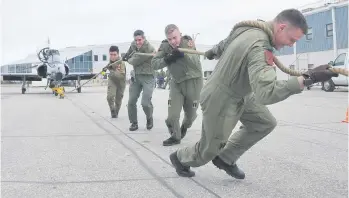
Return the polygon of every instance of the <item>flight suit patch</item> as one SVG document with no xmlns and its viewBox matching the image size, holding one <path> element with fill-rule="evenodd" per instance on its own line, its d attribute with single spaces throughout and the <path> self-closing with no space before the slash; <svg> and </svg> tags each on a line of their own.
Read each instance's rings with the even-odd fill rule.
<svg viewBox="0 0 349 198">
<path fill-rule="evenodd" d="M 273 66 L 274 62 L 274 56 L 272 52 L 268 50 L 265 50 L 265 54 L 264 52 L 265 56 L 265 58 L 268 65 Z"/>
</svg>

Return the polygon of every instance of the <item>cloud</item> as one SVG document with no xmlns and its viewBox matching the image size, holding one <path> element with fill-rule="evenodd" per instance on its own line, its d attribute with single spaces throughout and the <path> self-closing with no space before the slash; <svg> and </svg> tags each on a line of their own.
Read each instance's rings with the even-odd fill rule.
<svg viewBox="0 0 349 198">
<path fill-rule="evenodd" d="M 77 46 L 123 42 L 132 40 L 132 34 L 137 29 L 143 29 L 150 40 L 161 40 L 165 39 L 164 29 L 167 24 L 174 23 L 178 25 L 183 33 L 191 35 L 196 33 L 200 33 L 197 39 L 197 43 L 208 44 L 214 44 L 225 38 L 236 22 L 243 20 L 260 18 L 268 20 L 272 18 L 283 9 L 300 6 L 309 3 L 309 0 L 278 1 L 266 0 L 262 1 L 252 0 L 242 0 L 238 1 L 226 0 L 207 1 L 197 0 L 179 0 L 175 1 L 163 0 L 152 0 L 142 1 L 138 0 L 128 1 L 102 0 L 61 0 L 57 1 L 37 0 L 26 1 L 22 0 L 2 0 L 2 7 L 2 56 L 1 64 L 11 62 L 23 58 L 28 54 L 35 52 L 38 47 L 43 45 L 49 36 L 53 47 L 62 48 L 69 46 Z"/>
</svg>

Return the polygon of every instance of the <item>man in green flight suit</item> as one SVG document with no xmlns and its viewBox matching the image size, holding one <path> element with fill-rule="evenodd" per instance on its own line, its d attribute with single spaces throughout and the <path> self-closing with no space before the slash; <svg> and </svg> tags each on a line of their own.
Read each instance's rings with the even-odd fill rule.
<svg viewBox="0 0 349 198">
<path fill-rule="evenodd" d="M 233 29 L 228 37 L 213 48 L 204 54 L 210 59 L 218 56 L 219 60 L 212 74 L 206 83 L 200 94 L 200 102 L 203 114 L 201 138 L 195 145 L 179 149 L 170 155 L 170 159 L 178 175 L 185 177 L 193 177 L 195 173 L 189 167 L 200 167 L 212 160 L 213 164 L 234 178 L 245 179 L 245 173 L 235 164 L 241 155 L 271 132 L 276 126 L 277 122 L 266 106 L 282 101 L 294 94 L 299 94 L 309 84 L 328 80 L 338 75 L 328 70 L 329 65 L 322 65 L 308 71 L 299 77 L 294 77 L 288 80 L 276 80 L 276 72 L 273 63 L 273 55 L 271 51 L 274 48 L 278 50 L 285 45 L 291 46 L 307 32 L 308 28 L 306 21 L 302 13 L 295 9 L 288 9 L 279 13 L 272 22 L 256 22 L 265 25 L 273 34 L 269 36 L 263 29 L 247 25 Z M 240 130 L 231 135 L 233 129 L 240 119 L 243 125 Z"/>
<path fill-rule="evenodd" d="M 198 107 L 198 102 L 203 83 L 203 77 L 201 64 L 199 55 L 191 54 L 185 54 L 179 51 L 177 48 L 182 48 L 195 49 L 194 43 L 189 36 L 182 36 L 177 26 L 173 24 L 169 24 L 165 29 L 166 40 L 162 41 L 158 51 L 152 60 L 152 66 L 156 71 L 167 66 L 167 67 L 172 77 L 170 84 L 170 90 L 168 104 L 168 116 L 165 122 L 170 133 L 171 137 L 162 142 L 164 146 L 169 146 L 179 144 L 181 140 L 186 134 L 188 127 L 189 129 L 197 116 L 196 112 Z M 184 119 L 180 128 L 179 126 L 180 113 L 183 107 L 184 113 Z"/>
<path fill-rule="evenodd" d="M 129 64 L 133 65 L 134 71 L 135 76 L 131 82 L 129 89 L 128 114 L 131 125 L 129 129 L 130 131 L 134 131 L 138 129 L 137 107 L 136 104 L 142 91 L 142 96 L 141 103 L 143 110 L 146 116 L 147 122 L 146 126 L 148 130 L 153 128 L 153 106 L 151 101 L 154 88 L 155 80 L 155 75 L 154 71 L 151 66 L 152 56 L 145 56 L 134 54 L 134 52 L 143 53 L 155 53 L 155 49 L 146 39 L 143 30 L 136 30 L 134 33 L 134 40 L 131 44 L 129 49 L 123 58 L 123 60 L 128 62 Z"/>
<path fill-rule="evenodd" d="M 107 99 L 110 109 L 112 118 L 117 118 L 122 102 L 123 97 L 126 84 L 126 67 L 124 62 L 119 63 L 121 64 L 117 64 L 109 65 L 119 60 L 120 59 L 119 54 L 119 48 L 116 46 L 111 46 L 109 50 L 110 60 L 109 64 L 102 70 L 104 71 L 109 70 L 110 72 L 108 80 L 108 84 Z"/>
</svg>

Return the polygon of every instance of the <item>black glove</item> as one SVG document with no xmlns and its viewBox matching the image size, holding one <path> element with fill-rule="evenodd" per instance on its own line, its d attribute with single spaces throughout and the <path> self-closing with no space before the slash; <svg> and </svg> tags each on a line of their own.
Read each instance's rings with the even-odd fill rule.
<svg viewBox="0 0 349 198">
<path fill-rule="evenodd" d="M 212 50 L 207 50 L 209 51 L 206 51 L 204 56 L 208 59 L 211 60 L 213 60 L 215 55 Z"/>
<path fill-rule="evenodd" d="M 101 70 L 104 72 L 106 72 L 108 68 L 106 67 L 105 67 Z"/>
<path fill-rule="evenodd" d="M 168 65 L 176 61 L 177 58 L 172 55 L 168 54 L 166 56 L 165 54 L 164 60 L 167 65 Z"/>
<path fill-rule="evenodd" d="M 171 54 L 167 54 L 164 58 L 165 63 L 169 65 L 170 64 L 174 62 L 179 58 L 184 57 L 184 53 L 179 51 L 176 47 L 175 49 L 172 50 Z"/>
<path fill-rule="evenodd" d="M 338 77 L 338 74 L 333 72 L 332 71 L 328 69 L 328 68 L 332 67 L 329 65 L 321 65 L 313 69 L 306 71 L 308 72 L 303 73 L 303 77 L 308 80 L 310 79 L 312 84 L 314 83 L 323 82 L 330 80 L 333 77 Z"/>
<path fill-rule="evenodd" d="M 123 58 L 122 56 L 122 61 L 126 61 L 124 62 L 128 61 L 128 56 L 126 54 Z"/>
<path fill-rule="evenodd" d="M 174 57 L 179 58 L 184 57 L 184 53 L 179 51 L 177 48 L 175 48 L 171 51 L 173 52 L 171 53 Z"/>
</svg>

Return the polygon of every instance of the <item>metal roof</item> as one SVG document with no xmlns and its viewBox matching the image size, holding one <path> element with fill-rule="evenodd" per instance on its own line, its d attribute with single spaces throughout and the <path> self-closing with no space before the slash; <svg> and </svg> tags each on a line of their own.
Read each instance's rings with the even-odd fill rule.
<svg viewBox="0 0 349 198">
<path fill-rule="evenodd" d="M 303 14 L 305 16 L 311 15 L 316 13 L 325 11 L 334 8 L 332 7 L 337 7 L 348 6 L 348 0 L 322 0 L 316 2 L 307 4 L 298 8 Z"/>
<path fill-rule="evenodd" d="M 74 57 L 78 56 L 87 52 L 91 50 L 92 49 L 86 49 L 86 47 L 81 47 L 77 48 L 69 48 L 59 49 L 60 56 L 63 62 L 67 59 L 70 59 Z M 40 63 L 36 53 L 31 53 L 33 54 L 29 54 L 26 58 L 16 61 L 13 62 L 9 64 L 5 64 L 7 65 L 26 64 L 36 63 Z"/>
</svg>

